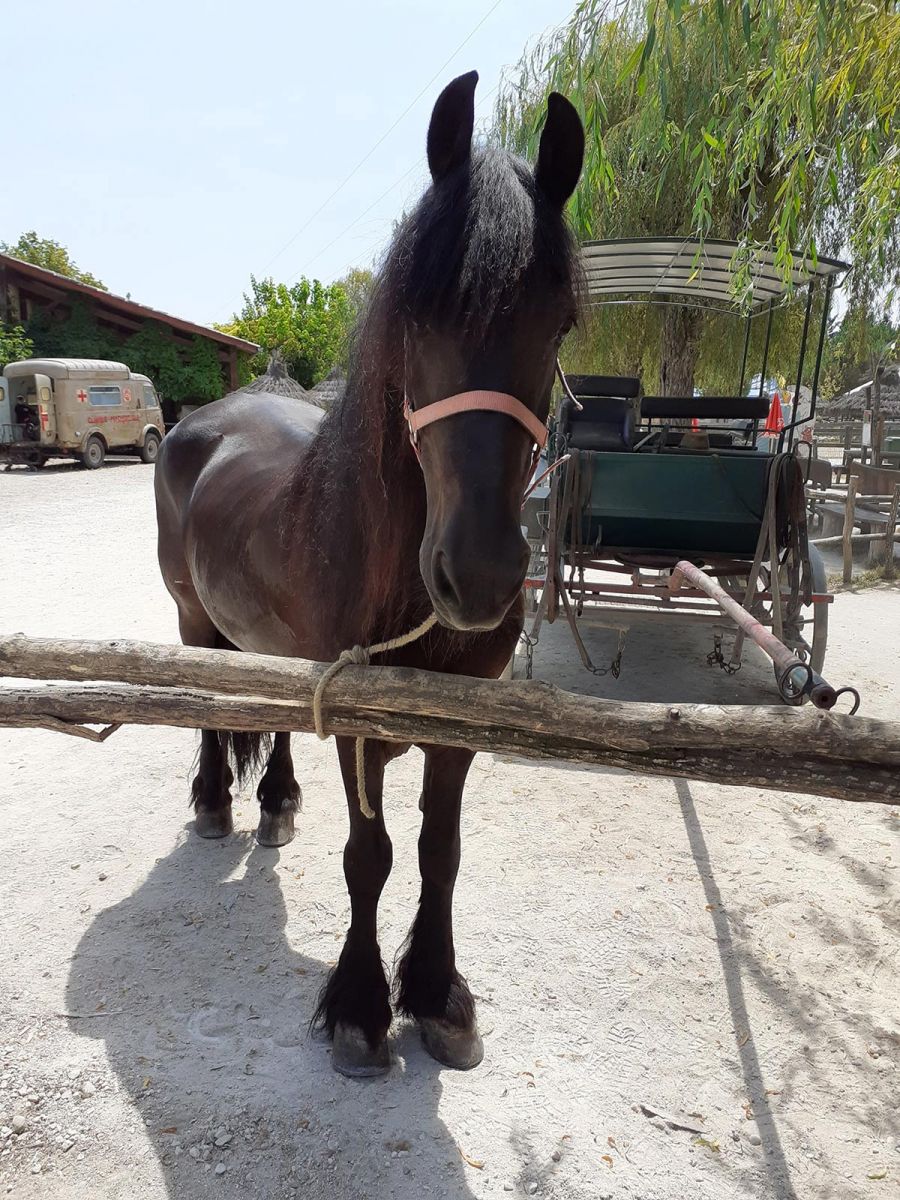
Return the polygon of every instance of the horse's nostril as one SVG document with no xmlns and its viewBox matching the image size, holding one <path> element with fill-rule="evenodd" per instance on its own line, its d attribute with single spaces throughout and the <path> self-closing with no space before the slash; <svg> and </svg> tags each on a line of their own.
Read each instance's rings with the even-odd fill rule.
<svg viewBox="0 0 900 1200">
<path fill-rule="evenodd" d="M 432 571 L 435 592 L 442 602 L 451 607 L 456 607 L 459 603 L 459 596 L 447 572 L 445 555 L 439 549 L 434 555 Z"/>
</svg>

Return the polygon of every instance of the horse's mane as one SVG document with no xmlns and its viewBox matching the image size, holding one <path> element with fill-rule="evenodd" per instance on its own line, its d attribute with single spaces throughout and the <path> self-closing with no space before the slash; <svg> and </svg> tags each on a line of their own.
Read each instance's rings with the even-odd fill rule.
<svg viewBox="0 0 900 1200">
<path fill-rule="evenodd" d="M 424 503 L 418 465 L 407 446 L 402 414 L 406 332 L 419 325 L 458 329 L 460 337 L 475 341 L 499 314 L 511 307 L 524 285 L 556 294 L 562 283 L 576 293 L 579 274 L 577 247 L 558 208 L 546 201 L 536 188 L 531 167 L 505 151 L 490 147 L 476 151 L 468 164 L 438 186 L 430 186 L 414 209 L 401 221 L 374 282 L 371 295 L 354 334 L 346 388 L 323 422 L 308 459 L 312 483 L 330 508 L 343 511 L 350 492 L 355 506 L 365 513 L 372 592 L 369 618 L 383 603 L 389 573 L 397 574 L 397 557 L 409 533 L 409 522 L 423 519 Z"/>
</svg>

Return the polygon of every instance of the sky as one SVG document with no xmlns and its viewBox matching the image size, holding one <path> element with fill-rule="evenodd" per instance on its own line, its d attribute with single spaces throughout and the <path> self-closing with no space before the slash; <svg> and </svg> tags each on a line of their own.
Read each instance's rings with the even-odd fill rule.
<svg viewBox="0 0 900 1200">
<path fill-rule="evenodd" d="M 431 108 L 442 87 L 458 74 L 477 68 L 476 121 L 489 121 L 501 70 L 517 61 L 528 43 L 569 16 L 576 0 L 453 0 L 448 5 L 419 0 L 306 2 L 283 0 L 159 0 L 141 5 L 101 0 L 0 0 L 6 64 L 19 60 L 15 48 L 30 46 L 27 70 L 7 72 L 7 106 L 0 200 L 0 241 L 14 242 L 25 229 L 64 243 L 78 266 L 101 278 L 110 290 L 169 313 L 206 324 L 230 319 L 252 274 L 288 281 L 301 274 L 331 282 L 353 266 L 370 266 L 390 237 L 393 221 L 418 197 L 426 181 L 425 139 Z"/>
</svg>

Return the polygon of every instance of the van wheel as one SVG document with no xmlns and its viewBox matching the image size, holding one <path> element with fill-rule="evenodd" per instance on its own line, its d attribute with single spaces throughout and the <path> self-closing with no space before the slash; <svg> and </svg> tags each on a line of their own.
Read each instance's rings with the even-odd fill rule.
<svg viewBox="0 0 900 1200">
<path fill-rule="evenodd" d="M 102 466 L 105 460 L 106 454 L 106 450 L 104 444 L 100 438 L 93 434 L 88 440 L 81 456 L 81 460 L 84 466 L 88 469 L 96 469 Z"/>
<path fill-rule="evenodd" d="M 158 456 L 160 441 L 159 434 L 148 432 L 145 438 L 143 445 L 140 450 L 140 458 L 143 463 L 148 464 L 155 463 Z"/>
</svg>

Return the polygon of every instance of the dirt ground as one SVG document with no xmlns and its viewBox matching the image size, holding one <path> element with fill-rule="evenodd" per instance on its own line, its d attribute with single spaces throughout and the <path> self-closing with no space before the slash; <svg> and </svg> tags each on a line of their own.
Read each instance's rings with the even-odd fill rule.
<svg viewBox="0 0 900 1200">
<path fill-rule="evenodd" d="M 0 1192 L 28 1200 L 200 1200 L 204 1198 L 462 1200 L 527 1195 L 573 1200 L 861 1200 L 900 1192 L 899 882 L 898 809 L 478 756 L 464 807 L 464 856 L 456 904 L 459 961 L 478 997 L 487 1059 L 468 1075 L 441 1070 L 420 1048 L 414 1029 L 395 1026 L 395 1068 L 383 1081 L 351 1082 L 332 1073 L 327 1045 L 306 1035 L 314 998 L 340 947 L 348 916 L 341 862 L 346 816 L 333 747 L 297 736 L 294 755 L 305 798 L 297 839 L 279 852 L 254 846 L 256 805 L 248 791 L 236 806 L 236 834 L 221 843 L 194 837 L 186 800 L 197 737 L 190 731 L 123 729 L 102 746 L 48 732 L 0 732 Z M 0 476 L 0 627 L 35 634 L 176 640 L 175 613 L 157 574 L 150 466 L 116 462 L 93 474 L 68 465 Z M 732 680 L 705 665 L 710 633 L 689 628 L 629 634 L 621 679 L 593 679 L 580 669 L 566 629 L 544 630 L 536 673 L 576 689 L 639 699 L 774 702 L 770 671 L 755 658 Z M 887 588 L 840 596 L 833 609 L 827 675 L 860 687 L 865 714 L 896 717 L 900 662 L 900 592 Z M 381 907 L 382 949 L 391 960 L 414 914 L 420 757 L 414 752 L 390 767 L 387 806 L 396 864 Z M 612 655 L 609 633 L 588 639 L 598 662 Z"/>
</svg>

